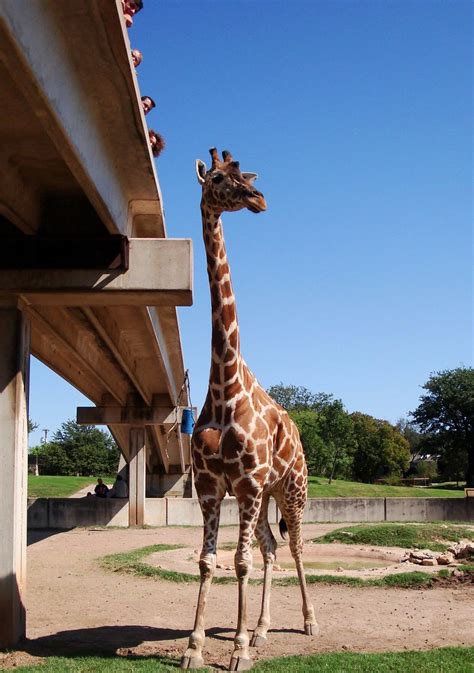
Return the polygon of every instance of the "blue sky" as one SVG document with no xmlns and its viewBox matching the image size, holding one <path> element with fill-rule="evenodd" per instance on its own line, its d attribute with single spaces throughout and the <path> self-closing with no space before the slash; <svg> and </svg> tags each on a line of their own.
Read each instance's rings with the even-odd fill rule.
<svg viewBox="0 0 474 673">
<path fill-rule="evenodd" d="M 164 200 L 168 236 L 193 238 L 195 255 L 194 306 L 178 309 L 186 367 L 190 370 L 193 403 L 199 407 L 205 399 L 210 361 L 210 305 L 199 209 L 200 191 L 193 171 L 196 157 L 209 164 L 208 148 L 230 149 L 244 170 L 259 173 L 258 187 L 265 195 L 269 210 L 259 216 L 246 211 L 224 215 L 223 221 L 239 315 L 243 355 L 264 388 L 281 381 L 336 395 L 350 411 L 359 410 L 393 422 L 417 406 L 420 388 L 431 372 L 463 365 L 472 366 L 472 6 L 468 1 L 366 2 L 347 1 L 147 0 L 129 32 L 132 46 L 141 49 L 145 59 L 137 71 L 142 94 L 151 95 L 158 103 L 146 121 L 166 138 L 167 147 L 156 163 Z M 88 403 L 73 389 L 34 360 L 32 367 L 30 417 L 52 431 L 74 415 L 76 405 Z M 31 438 L 34 444 L 41 434 L 39 429 Z"/>
</svg>

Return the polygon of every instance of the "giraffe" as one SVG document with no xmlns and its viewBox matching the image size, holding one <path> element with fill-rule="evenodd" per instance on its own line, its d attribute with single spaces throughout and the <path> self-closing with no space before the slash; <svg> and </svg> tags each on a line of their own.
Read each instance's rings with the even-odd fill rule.
<svg viewBox="0 0 474 673">
<path fill-rule="evenodd" d="M 212 165 L 209 171 L 201 160 L 196 161 L 197 178 L 202 187 L 201 211 L 212 307 L 212 352 L 209 385 L 205 403 L 195 426 L 192 439 L 192 457 L 196 488 L 203 516 L 203 544 L 199 562 L 200 574 L 200 587 L 194 627 L 181 662 L 181 668 L 199 668 L 204 665 L 202 650 L 205 638 L 204 617 L 206 602 L 216 565 L 217 538 L 221 503 L 227 491 L 236 497 L 239 509 L 239 536 L 234 560 L 238 586 L 238 623 L 229 670 L 247 670 L 253 665 L 248 646 L 264 645 L 270 624 L 270 599 L 272 572 L 277 544 L 269 526 L 267 513 L 270 495 L 275 498 L 283 517 L 279 527 L 282 534 L 288 532 L 290 548 L 298 572 L 303 602 L 304 630 L 307 635 L 316 635 L 318 628 L 313 609 L 308 597 L 302 560 L 301 520 L 307 497 L 307 469 L 298 431 L 287 412 L 274 401 L 259 384 L 241 356 L 238 320 L 220 214 L 246 208 L 255 213 L 267 210 L 264 195 L 252 186 L 257 174 L 241 172 L 238 162 L 225 150 L 220 157 L 215 147 L 211 151 Z M 252 563 L 251 543 L 255 534 L 264 560 L 264 579 L 260 618 L 250 643 L 247 627 L 247 585 Z"/>
</svg>

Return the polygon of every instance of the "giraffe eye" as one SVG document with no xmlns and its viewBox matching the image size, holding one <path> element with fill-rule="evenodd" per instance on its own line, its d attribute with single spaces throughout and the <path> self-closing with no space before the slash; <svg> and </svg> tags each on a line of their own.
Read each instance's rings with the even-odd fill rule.
<svg viewBox="0 0 474 673">
<path fill-rule="evenodd" d="M 217 174 L 212 178 L 212 182 L 216 184 L 219 184 L 224 178 L 225 177 L 221 174 Z"/>
</svg>

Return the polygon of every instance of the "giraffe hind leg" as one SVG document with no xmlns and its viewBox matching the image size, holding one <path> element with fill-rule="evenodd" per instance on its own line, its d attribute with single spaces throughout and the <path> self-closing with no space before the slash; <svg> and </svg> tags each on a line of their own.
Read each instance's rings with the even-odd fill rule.
<svg viewBox="0 0 474 673">
<path fill-rule="evenodd" d="M 295 511 L 286 513 L 284 517 L 288 527 L 290 550 L 295 563 L 298 575 L 302 597 L 302 608 L 304 619 L 304 631 L 306 635 L 313 636 L 319 634 L 319 627 L 315 618 L 314 609 L 310 600 L 308 594 L 302 556 L 303 546 L 303 542 L 301 528 L 301 523 L 303 512 L 303 508 L 299 508 Z"/>
</svg>

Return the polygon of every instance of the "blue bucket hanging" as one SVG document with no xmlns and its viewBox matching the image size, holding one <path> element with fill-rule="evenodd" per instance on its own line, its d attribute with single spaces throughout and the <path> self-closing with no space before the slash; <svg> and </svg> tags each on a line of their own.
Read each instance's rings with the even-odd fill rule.
<svg viewBox="0 0 474 673">
<path fill-rule="evenodd" d="M 191 408 L 184 408 L 182 412 L 181 433 L 190 435 L 192 434 L 195 423 L 193 415 L 193 412 Z"/>
</svg>

